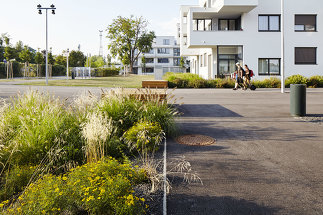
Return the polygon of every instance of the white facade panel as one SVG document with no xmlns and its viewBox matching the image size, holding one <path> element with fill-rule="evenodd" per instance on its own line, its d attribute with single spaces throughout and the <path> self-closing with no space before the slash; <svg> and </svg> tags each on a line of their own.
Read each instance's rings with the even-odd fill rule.
<svg viewBox="0 0 323 215">
<path fill-rule="evenodd" d="M 206 78 L 208 72 L 205 66 L 198 64 L 199 68 L 192 67 L 195 61 L 199 61 L 202 52 L 207 49 L 211 51 L 213 61 L 211 66 L 212 70 L 212 79 L 218 74 L 218 65 L 217 46 L 243 46 L 243 63 L 248 65 L 256 74 L 256 78 L 261 79 L 270 77 L 265 75 L 258 76 L 258 65 L 260 57 L 268 59 L 272 58 L 281 59 L 281 31 L 259 31 L 258 21 L 259 15 L 268 16 L 279 16 L 271 18 L 278 20 L 281 15 L 281 0 L 258 0 L 260 1 L 252 0 L 212 0 L 209 8 L 203 8 L 205 1 L 200 1 L 200 8 L 196 7 L 185 7 L 185 14 L 187 17 L 187 24 L 180 26 L 185 28 L 180 32 L 187 32 L 187 45 L 183 44 L 185 34 L 180 33 L 181 53 L 185 56 L 191 56 L 192 61 L 191 66 L 195 72 Z M 298 1 L 292 0 L 284 0 L 285 4 L 284 20 L 285 52 L 285 73 L 286 77 L 296 74 L 300 74 L 308 77 L 315 75 L 323 75 L 323 34 L 321 30 L 323 29 L 323 0 L 317 0 Z M 295 47 L 310 47 L 317 49 L 316 65 L 301 65 L 295 64 Z M 302 15 L 316 15 L 316 31 L 312 32 L 295 32 L 295 15 Z M 212 19 L 212 30 L 204 30 L 200 31 L 194 30 L 197 19 Z M 220 30 L 220 20 L 235 20 L 235 25 L 233 30 Z M 244 12 L 244 9 L 248 6 L 255 6 L 251 11 Z M 223 9 L 230 6 L 234 6 L 234 10 L 225 10 Z M 241 7 L 240 13 L 235 7 Z M 222 10 L 219 5 L 223 5 Z M 231 56 L 223 56 L 231 58 Z M 181 12 L 182 17 L 184 12 Z"/>
</svg>

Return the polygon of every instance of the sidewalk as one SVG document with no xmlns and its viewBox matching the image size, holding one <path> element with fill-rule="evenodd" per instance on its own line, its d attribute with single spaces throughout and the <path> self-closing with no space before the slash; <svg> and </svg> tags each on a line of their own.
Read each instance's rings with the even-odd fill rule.
<svg viewBox="0 0 323 215">
<path fill-rule="evenodd" d="M 171 192 L 168 196 L 168 214 L 219 214 L 223 215 L 254 214 L 260 215 L 265 214 L 323 214 L 323 173 L 322 169 L 323 157 L 323 125 L 312 122 L 305 122 L 301 119 L 289 117 L 289 94 L 281 94 L 276 90 L 259 90 L 255 92 L 249 92 L 226 90 L 176 90 L 175 95 L 183 98 L 184 105 L 180 108 L 184 114 L 178 121 L 183 134 L 201 134 L 213 137 L 217 140 L 217 144 L 210 146 L 189 146 L 177 144 L 174 140 L 168 142 L 168 163 L 183 155 L 190 162 L 194 171 L 198 173 L 204 184 L 183 184 L 175 178 Z M 307 114 L 323 117 L 323 90 L 309 90 L 307 96 Z"/>
</svg>

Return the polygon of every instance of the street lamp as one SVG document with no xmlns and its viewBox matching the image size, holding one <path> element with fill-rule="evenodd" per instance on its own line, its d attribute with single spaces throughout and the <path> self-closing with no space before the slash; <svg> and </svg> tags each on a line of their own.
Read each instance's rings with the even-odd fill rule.
<svg viewBox="0 0 323 215">
<path fill-rule="evenodd" d="M 69 66 L 69 60 L 68 62 L 69 54 L 69 47 L 66 52 L 67 60 L 67 67 L 66 76 L 68 80 Z"/>
<path fill-rule="evenodd" d="M 43 7 L 39 4 L 38 6 L 37 4 L 38 13 L 41 14 L 42 14 L 42 10 L 46 10 L 46 85 L 48 85 L 48 15 L 47 11 L 50 10 L 52 11 L 52 14 L 55 14 L 55 10 L 56 10 L 55 6 L 52 4 L 49 8 L 45 8 Z"/>
<path fill-rule="evenodd" d="M 285 46 L 284 29 L 284 0 L 281 0 L 281 93 L 285 93 Z"/>
</svg>

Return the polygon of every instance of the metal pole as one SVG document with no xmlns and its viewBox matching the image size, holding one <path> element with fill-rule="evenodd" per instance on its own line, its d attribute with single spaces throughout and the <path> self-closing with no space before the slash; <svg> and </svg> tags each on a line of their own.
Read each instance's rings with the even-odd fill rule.
<svg viewBox="0 0 323 215">
<path fill-rule="evenodd" d="M 47 13 L 48 15 L 47 11 L 48 11 L 46 8 L 46 85 L 48 85 L 48 17 Z"/>
<path fill-rule="evenodd" d="M 285 49 L 284 26 L 284 0 L 281 0 L 281 93 L 285 93 Z"/>
<path fill-rule="evenodd" d="M 67 68 L 66 75 L 68 80 L 69 66 L 69 60 L 68 62 L 69 54 L 69 49 L 67 49 Z"/>
</svg>

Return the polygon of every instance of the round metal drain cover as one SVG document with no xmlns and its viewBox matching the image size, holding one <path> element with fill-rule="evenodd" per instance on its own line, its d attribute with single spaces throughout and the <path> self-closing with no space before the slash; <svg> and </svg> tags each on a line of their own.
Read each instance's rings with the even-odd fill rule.
<svg viewBox="0 0 323 215">
<path fill-rule="evenodd" d="M 187 145 L 198 146 L 211 145 L 216 143 L 216 140 L 213 138 L 208 136 L 200 135 L 183 135 L 185 136 L 181 136 L 176 139 L 178 143 Z"/>
</svg>

